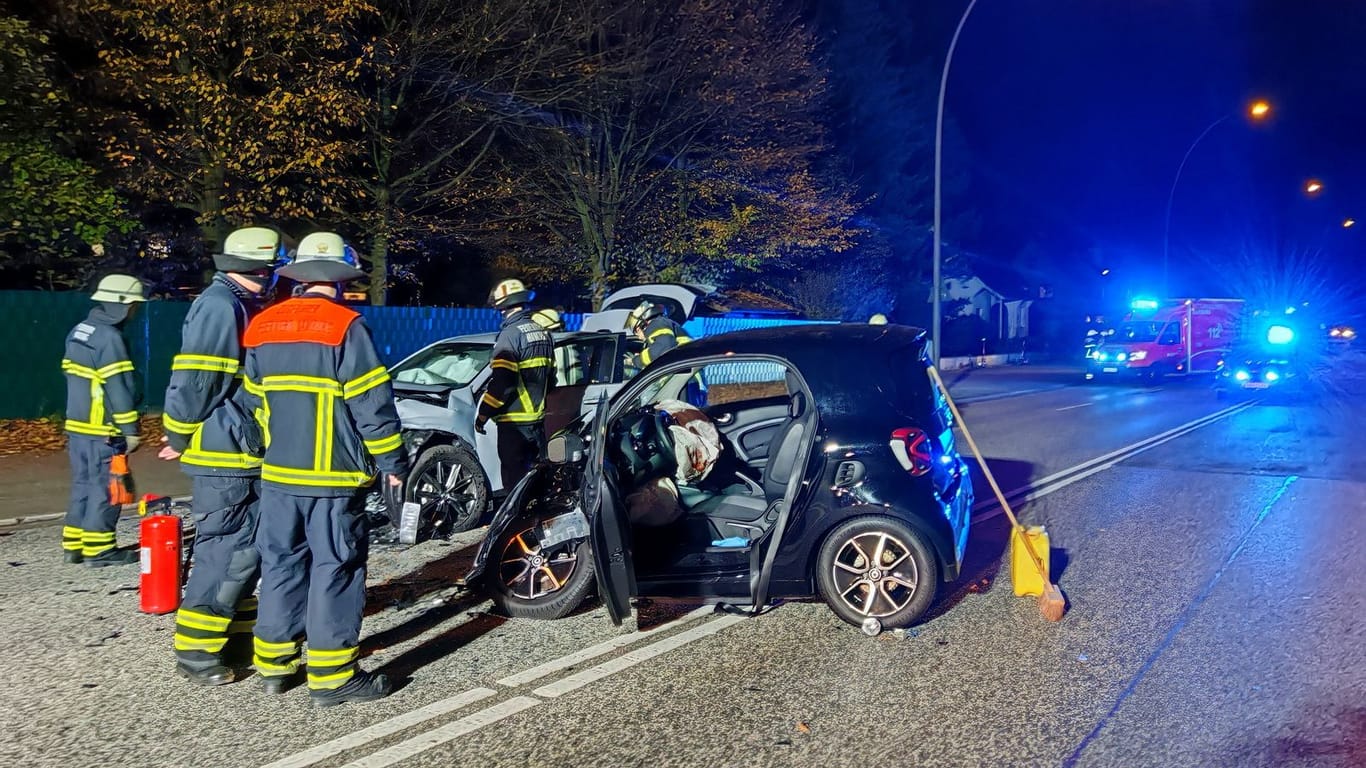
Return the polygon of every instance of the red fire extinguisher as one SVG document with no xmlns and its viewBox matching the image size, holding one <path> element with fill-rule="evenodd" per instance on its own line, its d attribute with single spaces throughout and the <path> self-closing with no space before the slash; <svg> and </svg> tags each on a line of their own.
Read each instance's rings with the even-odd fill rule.
<svg viewBox="0 0 1366 768">
<path fill-rule="evenodd" d="M 139 501 L 139 513 L 145 516 L 140 525 L 141 570 L 140 579 L 140 611 L 151 614 L 168 614 L 178 609 L 181 597 L 182 550 L 182 520 L 171 512 L 172 499 L 148 494 Z"/>
</svg>

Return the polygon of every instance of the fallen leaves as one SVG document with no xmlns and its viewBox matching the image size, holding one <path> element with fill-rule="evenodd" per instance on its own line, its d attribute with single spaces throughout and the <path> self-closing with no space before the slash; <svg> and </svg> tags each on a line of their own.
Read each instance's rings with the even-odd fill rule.
<svg viewBox="0 0 1366 768">
<path fill-rule="evenodd" d="M 63 451 L 66 446 L 66 437 L 61 419 L 11 419 L 0 421 L 0 455 L 42 455 Z M 140 417 L 140 432 L 145 447 L 159 442 L 163 434 L 160 414 L 150 414 Z"/>
</svg>

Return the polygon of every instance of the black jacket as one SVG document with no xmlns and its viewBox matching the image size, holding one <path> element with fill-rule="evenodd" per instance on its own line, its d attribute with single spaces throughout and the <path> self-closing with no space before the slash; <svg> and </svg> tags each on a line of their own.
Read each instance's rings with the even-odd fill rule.
<svg viewBox="0 0 1366 768">
<path fill-rule="evenodd" d="M 182 469 L 192 475 L 254 476 L 259 473 L 264 445 L 261 433 L 240 386 L 244 353 L 242 341 L 251 314 L 258 308 L 252 295 L 220 273 L 191 306 L 183 325 L 181 350 L 172 361 L 170 382 L 166 394 L 163 422 L 170 445 L 181 454 Z"/>
<path fill-rule="evenodd" d="M 554 347 L 552 334 L 532 320 L 530 310 L 523 309 L 509 315 L 503 322 L 492 351 L 491 372 L 487 388 L 478 405 L 478 418 L 509 423 L 534 424 L 544 421 L 546 394 L 553 383 L 554 371 L 553 363 Z"/>
<path fill-rule="evenodd" d="M 377 469 L 403 476 L 408 470 L 389 373 L 380 360 L 361 315 L 322 296 L 305 294 L 264 310 L 251 321 L 244 339 L 246 402 L 264 428 L 265 447 L 261 479 L 296 496 L 344 497 L 373 482 Z"/>
<path fill-rule="evenodd" d="M 642 351 L 632 357 L 633 367 L 642 368 L 656 359 L 665 352 L 677 346 L 691 341 L 680 325 L 666 317 L 660 315 L 649 322 L 645 329 L 645 345 Z"/>
<path fill-rule="evenodd" d="M 118 326 L 127 316 L 129 310 L 126 306 L 100 304 L 91 310 L 86 319 L 74 327 L 66 338 L 62 367 L 67 383 L 67 397 L 65 430 L 72 434 L 103 438 L 121 435 L 132 436 L 138 435 L 137 386 L 134 366 Z"/>
</svg>

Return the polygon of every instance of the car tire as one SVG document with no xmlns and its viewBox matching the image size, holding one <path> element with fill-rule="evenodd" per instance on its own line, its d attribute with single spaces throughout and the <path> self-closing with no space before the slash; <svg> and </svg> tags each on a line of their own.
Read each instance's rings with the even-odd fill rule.
<svg viewBox="0 0 1366 768">
<path fill-rule="evenodd" d="M 419 538 L 428 538 L 466 531 L 480 524 L 489 505 L 490 493 L 489 482 L 476 456 L 466 446 L 455 444 L 440 444 L 424 449 L 417 459 L 404 489 L 404 501 L 414 501 L 422 505 L 422 517 L 419 526 Z"/>
<path fill-rule="evenodd" d="M 923 536 L 905 523 L 894 518 L 880 515 L 855 518 L 836 527 L 825 539 L 816 558 L 816 581 L 819 594 L 835 614 L 852 625 L 861 626 L 868 618 L 876 618 L 885 629 L 903 628 L 910 625 L 925 613 L 933 603 L 940 576 L 939 562 Z M 878 542 L 882 544 L 880 568 L 870 562 L 878 556 Z M 875 585 L 876 590 L 869 601 L 869 585 Z"/>
<path fill-rule="evenodd" d="M 486 575 L 486 590 L 498 610 L 509 617 L 548 620 L 563 618 L 579 607 L 593 590 L 596 581 L 590 543 L 585 539 L 563 542 L 544 554 L 532 540 L 534 526 L 524 521 L 508 528 L 494 544 L 490 553 L 491 562 Z M 518 567 L 512 561 L 538 554 L 544 558 L 543 570 L 539 571 L 529 562 L 525 566 L 529 571 L 521 581 L 514 581 Z M 547 584 L 556 582 L 559 586 L 546 590 Z M 547 571 L 553 580 L 545 578 Z"/>
</svg>

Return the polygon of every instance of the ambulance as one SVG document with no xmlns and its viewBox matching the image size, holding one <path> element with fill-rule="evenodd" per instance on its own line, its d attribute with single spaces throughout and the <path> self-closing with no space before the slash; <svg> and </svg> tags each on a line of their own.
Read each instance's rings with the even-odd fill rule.
<svg viewBox="0 0 1366 768">
<path fill-rule="evenodd" d="M 1137 376 L 1153 381 L 1169 375 L 1212 373 L 1239 338 L 1244 304 L 1241 299 L 1197 298 L 1143 299 L 1134 300 L 1123 320 L 1105 340 L 1088 353 L 1086 380 Z"/>
</svg>

